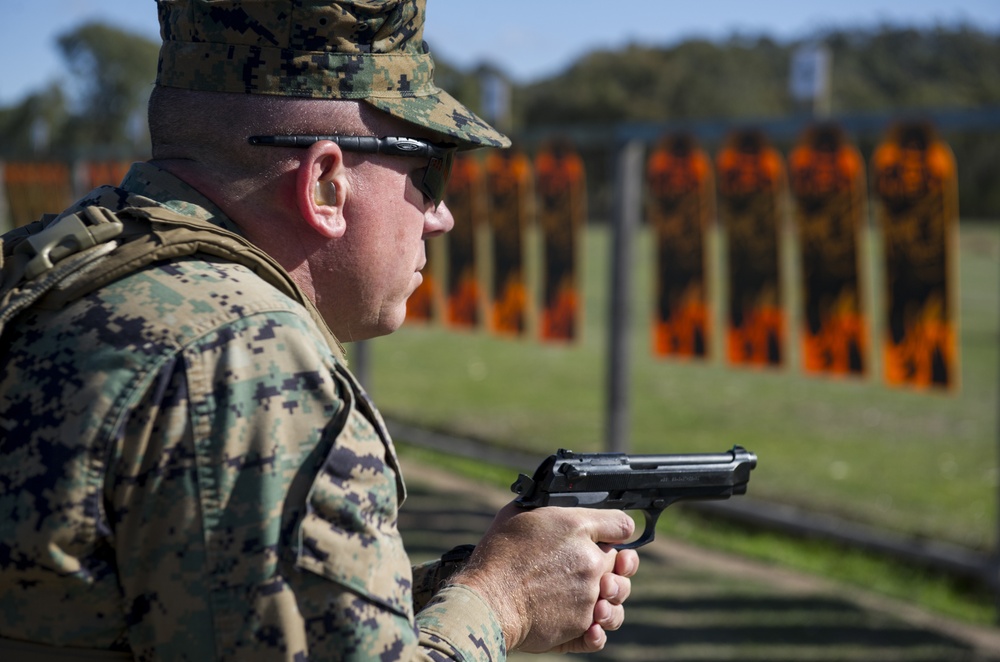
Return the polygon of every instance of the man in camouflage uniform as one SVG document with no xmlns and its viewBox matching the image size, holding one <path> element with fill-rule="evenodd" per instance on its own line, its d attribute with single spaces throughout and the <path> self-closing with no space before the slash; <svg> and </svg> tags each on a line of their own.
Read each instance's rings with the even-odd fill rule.
<svg viewBox="0 0 1000 662">
<path fill-rule="evenodd" d="M 634 525 L 623 513 L 554 508 L 502 510 L 474 552 L 411 570 L 395 524 L 405 492 L 394 450 L 378 414 L 346 367 L 340 343 L 392 332 L 403 320 L 406 299 L 420 282 L 424 239 L 450 230 L 453 221 L 440 196 L 454 150 L 509 142 L 432 83 L 433 64 L 422 43 L 424 0 L 321 2 L 314 0 L 159 0 L 163 47 L 150 113 L 153 161 L 135 165 L 119 187 L 100 187 L 63 213 L 4 236 L 0 312 L 0 658 L 124 660 L 501 660 L 508 650 L 596 651 L 605 645 L 605 630 L 619 628 L 638 557 L 603 545 L 627 539 Z M 284 146 L 271 136 L 362 136 L 362 140 L 302 138 Z"/>
</svg>

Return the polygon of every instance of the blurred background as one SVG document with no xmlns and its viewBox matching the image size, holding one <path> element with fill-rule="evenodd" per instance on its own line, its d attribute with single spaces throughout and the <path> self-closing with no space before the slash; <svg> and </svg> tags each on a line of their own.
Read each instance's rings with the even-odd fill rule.
<svg viewBox="0 0 1000 662">
<path fill-rule="evenodd" d="M 629 3 L 429 0 L 426 36 L 437 61 L 437 83 L 513 136 L 515 158 L 499 166 L 478 155 L 482 191 L 454 191 L 453 210 L 468 216 L 477 278 L 470 319 L 457 324 L 442 289 L 422 294 L 420 311 L 394 336 L 351 347 L 352 360 L 410 456 L 503 485 L 535 459 L 559 447 L 598 452 L 616 444 L 632 453 L 717 452 L 739 443 L 760 455 L 744 512 L 684 509 L 661 520 L 666 535 L 885 592 L 967 623 L 990 624 L 996 620 L 1000 421 L 1000 2 L 845 1 L 833 3 L 640 0 Z M 154 3 L 131 0 L 53 0 L 7 5 L 0 23 L 0 166 L 0 225 L 9 229 L 60 209 L 95 185 L 117 182 L 131 161 L 148 158 L 145 105 L 156 70 L 157 29 Z M 893 128 L 919 126 L 930 144 L 946 146 L 947 161 L 925 218 L 943 227 L 938 264 L 948 304 L 944 319 L 946 382 L 892 379 L 893 264 L 885 229 L 914 208 L 894 203 L 879 179 L 881 148 L 902 145 Z M 795 182 L 796 153 L 816 126 L 832 127 L 858 163 L 851 185 L 856 268 L 856 308 L 863 321 L 864 370 L 810 370 L 812 346 L 798 337 L 809 326 L 810 266 L 801 243 L 809 208 Z M 749 135 L 764 143 L 778 165 L 765 204 L 776 235 L 774 289 L 781 292 L 780 361 L 738 361 L 723 349 L 732 343 L 733 220 L 748 208 L 734 203 L 719 164 L 734 135 Z M 712 181 L 699 206 L 697 253 L 704 258 L 705 351 L 697 355 L 667 351 L 655 334 L 663 320 L 663 250 L 657 212 L 666 209 L 652 182 L 652 158 L 664 139 L 680 135 L 706 157 Z M 545 335 L 546 246 L 541 155 L 552 155 L 557 143 L 576 157 L 573 209 L 564 208 L 573 237 L 572 302 L 578 316 L 570 337 Z M 524 317 L 514 330 L 499 328 L 494 298 L 501 241 L 496 219 L 505 216 L 525 233 L 514 249 L 522 257 Z M 460 248 L 442 243 L 429 248 L 428 279 L 445 289 Z M 457 440 L 490 463 L 458 461 L 447 442 L 420 449 L 427 432 Z M 505 212 L 490 184 L 505 177 L 521 187 Z M 624 270 L 631 275 L 623 291 L 612 276 L 622 273 L 621 226 L 631 218 Z"/>
</svg>

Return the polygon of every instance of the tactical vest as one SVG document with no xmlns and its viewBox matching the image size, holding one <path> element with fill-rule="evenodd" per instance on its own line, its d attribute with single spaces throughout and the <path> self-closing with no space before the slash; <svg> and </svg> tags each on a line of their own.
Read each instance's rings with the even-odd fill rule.
<svg viewBox="0 0 1000 662">
<path fill-rule="evenodd" d="M 321 332 L 334 355 L 342 362 L 346 362 L 344 351 L 313 303 L 276 261 L 244 238 L 210 223 L 160 207 L 134 207 L 115 212 L 105 208 L 91 206 L 73 214 L 47 217 L 0 237 L 0 336 L 12 319 L 31 306 L 57 309 L 99 288 L 155 262 L 201 253 L 243 265 L 283 293 L 305 307 Z"/>
<path fill-rule="evenodd" d="M 0 237 L 0 347 L 4 330 L 18 314 L 32 307 L 57 309 L 99 288 L 155 262 L 201 253 L 243 265 L 286 295 L 304 306 L 317 325 L 334 355 L 346 364 L 344 351 L 311 301 L 276 261 L 242 237 L 205 221 L 182 215 L 162 207 L 129 208 L 116 212 L 100 207 L 87 207 L 79 212 L 58 217 L 51 215 Z M 0 638 L 0 660 L 28 659 L 40 662 L 64 662 L 70 660 L 89 660 L 107 662 L 133 660 L 132 654 L 124 651 L 67 648 Z"/>
</svg>

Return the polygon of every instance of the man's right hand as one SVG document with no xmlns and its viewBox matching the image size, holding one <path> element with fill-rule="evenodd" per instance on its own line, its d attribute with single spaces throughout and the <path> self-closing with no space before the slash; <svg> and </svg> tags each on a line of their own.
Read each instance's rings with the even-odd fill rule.
<svg viewBox="0 0 1000 662">
<path fill-rule="evenodd" d="M 631 590 L 630 578 L 638 569 L 638 554 L 633 550 L 616 551 L 611 545 L 627 542 L 634 533 L 634 521 L 621 511 L 552 507 L 525 510 L 512 502 L 500 511 L 463 571 L 451 580 L 477 591 L 491 606 L 501 622 L 509 651 L 542 652 L 591 652 L 603 649 L 607 632 L 619 628 L 624 620 L 623 604 Z"/>
</svg>

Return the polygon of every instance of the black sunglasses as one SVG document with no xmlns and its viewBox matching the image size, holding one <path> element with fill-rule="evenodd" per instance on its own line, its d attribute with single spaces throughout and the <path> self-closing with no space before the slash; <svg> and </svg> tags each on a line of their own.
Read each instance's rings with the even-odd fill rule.
<svg viewBox="0 0 1000 662">
<path fill-rule="evenodd" d="M 346 151 L 396 156 L 428 158 L 428 166 L 413 173 L 413 182 L 424 196 L 434 203 L 435 210 L 442 201 L 457 149 L 456 145 L 429 142 L 420 139 L 405 137 L 348 136 L 342 135 L 265 135 L 249 137 L 250 145 L 285 147 L 308 147 L 320 141 L 332 141 Z"/>
</svg>

